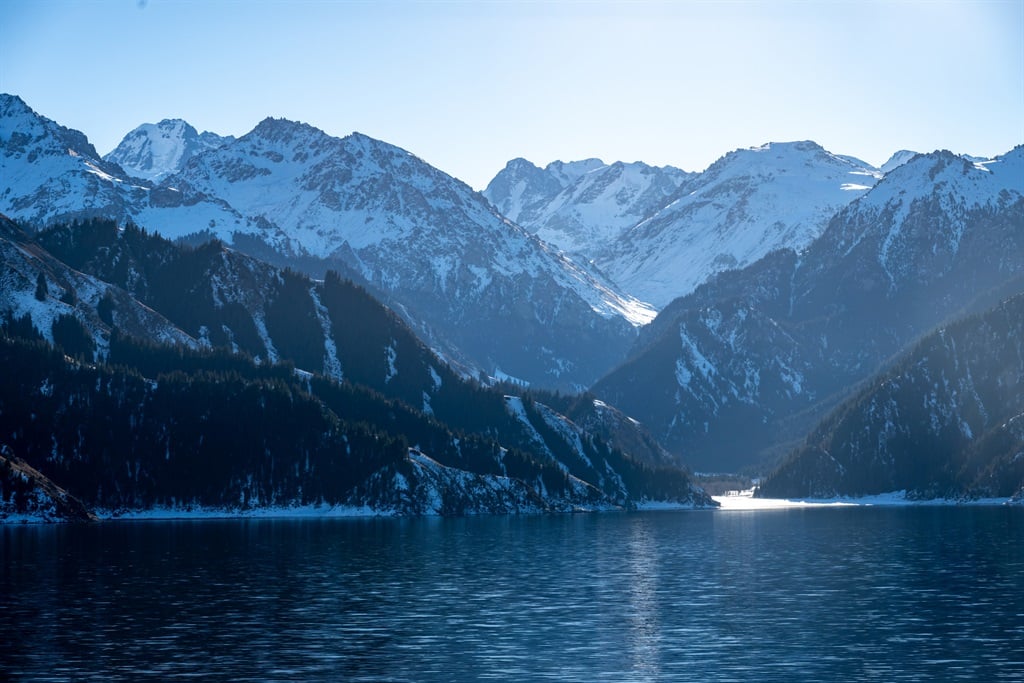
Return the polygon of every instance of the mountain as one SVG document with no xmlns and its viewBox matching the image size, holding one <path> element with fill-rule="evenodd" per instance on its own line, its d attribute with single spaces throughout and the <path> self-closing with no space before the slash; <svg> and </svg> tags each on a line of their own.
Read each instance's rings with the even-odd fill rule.
<svg viewBox="0 0 1024 683">
<path fill-rule="evenodd" d="M 116 163 L 130 175 L 154 182 L 158 182 L 165 177 L 181 171 L 189 158 L 202 151 L 216 148 L 234 141 L 234 136 L 222 136 L 209 132 L 199 133 L 193 126 L 180 119 L 165 119 L 155 124 L 143 124 L 127 134 L 114 150 L 103 157 L 105 161 Z"/>
<path fill-rule="evenodd" d="M 1024 295 L 1017 295 L 978 315 L 957 322 L 926 336 L 913 350 L 857 396 L 840 406 L 811 433 L 805 444 L 763 482 L 759 494 L 771 497 L 820 497 L 864 495 L 903 490 L 911 497 L 1009 497 L 1024 490 Z"/>
<path fill-rule="evenodd" d="M 145 200 L 148 190 L 132 183 L 121 168 L 114 163 L 103 161 L 84 135 L 38 115 L 16 96 L 0 94 L 0 177 L 4 180 L 0 195 L 0 213 L 36 225 L 48 224 L 56 219 L 71 219 L 95 216 L 126 217 L 135 203 Z"/>
<path fill-rule="evenodd" d="M 834 216 L 824 233 L 803 252 L 776 250 L 744 269 L 721 273 L 689 295 L 667 305 L 645 331 L 629 359 L 591 388 L 596 396 L 642 421 L 656 438 L 701 471 L 731 471 L 776 457 L 802 439 L 818 420 L 917 338 L 953 317 L 983 309 L 1019 291 L 1024 264 L 1024 199 L 1019 179 L 1024 177 L 1024 148 L 1019 147 L 993 161 L 971 162 L 947 152 L 919 155 L 886 175 L 875 187 Z"/>
<path fill-rule="evenodd" d="M 498 214 L 479 193 L 403 150 L 359 134 L 336 139 L 306 124 L 268 118 L 240 139 L 190 156 L 183 169 L 154 186 L 138 185 L 119 167 L 99 159 L 84 137 L 35 114 L 18 99 L 4 95 L 8 114 L 0 131 L 36 130 L 31 136 L 4 132 L 4 169 L 17 179 L 0 202 L 0 212 L 41 227 L 69 218 L 96 216 L 132 222 L 170 237 L 198 242 L 216 237 L 237 248 L 279 264 L 289 264 L 319 276 L 332 268 L 360 282 L 402 315 L 424 339 L 449 359 L 492 376 L 513 377 L 543 386 L 574 388 L 590 383 L 615 362 L 635 338 L 637 326 L 653 318 L 652 309 L 621 293 L 599 275 L 571 261 Z M 70 154 L 63 138 L 71 136 L 81 151 Z"/>
<path fill-rule="evenodd" d="M 829 153 L 814 142 L 769 143 L 764 146 L 730 152 L 684 186 L 682 193 L 662 209 L 626 232 L 595 257 L 595 265 L 626 292 L 661 309 L 675 298 L 687 294 L 718 271 L 744 267 L 778 248 L 803 249 L 822 233 L 832 215 L 871 188 L 882 174 L 866 163 Z"/>
<path fill-rule="evenodd" d="M 917 152 L 906 150 L 899 150 L 892 155 L 880 168 L 880 169 L 884 175 L 904 164 L 918 154 Z"/>
<path fill-rule="evenodd" d="M 680 187 L 695 175 L 670 166 L 656 167 L 639 162 L 605 164 L 597 159 L 566 163 L 554 162 L 542 169 L 523 159 L 514 159 L 494 177 L 483 193 L 503 214 L 561 250 L 589 257 L 599 252 L 605 244 L 664 206 Z"/>
<path fill-rule="evenodd" d="M 700 505 L 711 503 L 682 470 L 649 447 L 650 437 L 615 420 L 595 423 L 593 433 L 530 396 L 508 396 L 463 380 L 432 354 L 397 317 L 362 290 L 330 273 L 319 283 L 293 271 L 278 269 L 212 242 L 191 249 L 137 229 L 98 219 L 47 228 L 31 236 L 0 218 L 5 300 L 0 300 L 0 331 L 7 377 L 0 400 L 0 447 L 7 448 L 19 474 L 0 476 L 7 500 L 17 491 L 18 501 L 5 515 L 51 510 L 49 482 L 100 514 L 135 513 L 153 508 L 244 510 L 305 505 L 365 507 L 386 514 L 447 514 L 629 507 L 653 499 Z M 338 460 L 338 451 L 359 450 L 351 461 Z M 266 452 L 270 466 L 253 459 L 253 452 Z M 242 426 L 251 435 L 227 438 Z"/>
</svg>

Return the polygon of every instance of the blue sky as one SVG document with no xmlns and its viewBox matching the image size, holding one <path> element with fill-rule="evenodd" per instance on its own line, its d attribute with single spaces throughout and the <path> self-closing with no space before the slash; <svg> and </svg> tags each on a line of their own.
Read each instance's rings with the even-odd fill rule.
<svg viewBox="0 0 1024 683">
<path fill-rule="evenodd" d="M 302 120 L 340 137 L 356 130 L 403 147 L 480 190 L 509 159 L 522 156 L 538 164 L 591 157 L 672 165 L 699 171 L 728 151 L 772 141 L 813 139 L 833 151 L 881 165 L 896 149 L 950 150 L 990 157 L 1024 142 L 1024 0 L 897 2 L 856 1 L 796 2 L 382 2 L 162 0 L 3 0 L 0 4 L 0 91 L 19 95 L 39 113 L 86 133 L 102 154 L 138 123 L 183 117 L 199 129 L 241 136 L 267 115 Z"/>
</svg>

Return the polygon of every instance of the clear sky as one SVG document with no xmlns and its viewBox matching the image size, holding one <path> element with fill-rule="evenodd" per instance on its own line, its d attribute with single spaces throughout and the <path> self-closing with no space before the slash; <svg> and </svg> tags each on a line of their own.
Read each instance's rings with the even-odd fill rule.
<svg viewBox="0 0 1024 683">
<path fill-rule="evenodd" d="M 100 153 L 109 152 L 132 127 L 164 118 L 184 118 L 199 129 L 241 136 L 268 115 L 304 121 L 340 137 L 356 130 L 402 147 L 480 190 L 509 159 L 522 156 L 538 164 L 591 157 L 674 165 L 697 172 L 730 150 L 775 141 L 813 139 L 835 153 L 854 155 L 878 166 L 899 148 L 995 156 L 1024 141 L 1024 0 L 677 2 L 357 2 L 242 0 L 0 0 L 0 91 L 19 95 L 37 112 L 87 134 Z"/>
</svg>

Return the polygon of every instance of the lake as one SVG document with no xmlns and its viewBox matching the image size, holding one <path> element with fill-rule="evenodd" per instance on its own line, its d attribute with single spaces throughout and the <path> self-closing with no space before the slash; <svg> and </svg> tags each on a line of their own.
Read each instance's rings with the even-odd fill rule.
<svg viewBox="0 0 1024 683">
<path fill-rule="evenodd" d="M 819 508 L 748 511 L 688 511 L 442 519 L 218 520 L 0 527 L 0 680 L 65 681 L 215 680 L 232 681 L 975 681 L 1024 680 L 1024 508 L 990 507 Z"/>
</svg>

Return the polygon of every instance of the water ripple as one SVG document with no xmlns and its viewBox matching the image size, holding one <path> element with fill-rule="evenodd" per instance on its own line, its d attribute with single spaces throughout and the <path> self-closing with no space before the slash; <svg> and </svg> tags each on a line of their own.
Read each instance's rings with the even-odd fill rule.
<svg viewBox="0 0 1024 683">
<path fill-rule="evenodd" d="M 0 602 L 0 678 L 52 681 L 122 681 L 188 679 L 235 681 L 731 681 L 1024 680 L 1024 520 L 1019 510 L 966 508 L 780 510 L 738 515 L 691 512 L 436 520 L 261 520 L 105 524 L 99 526 L 2 528 Z"/>
</svg>

